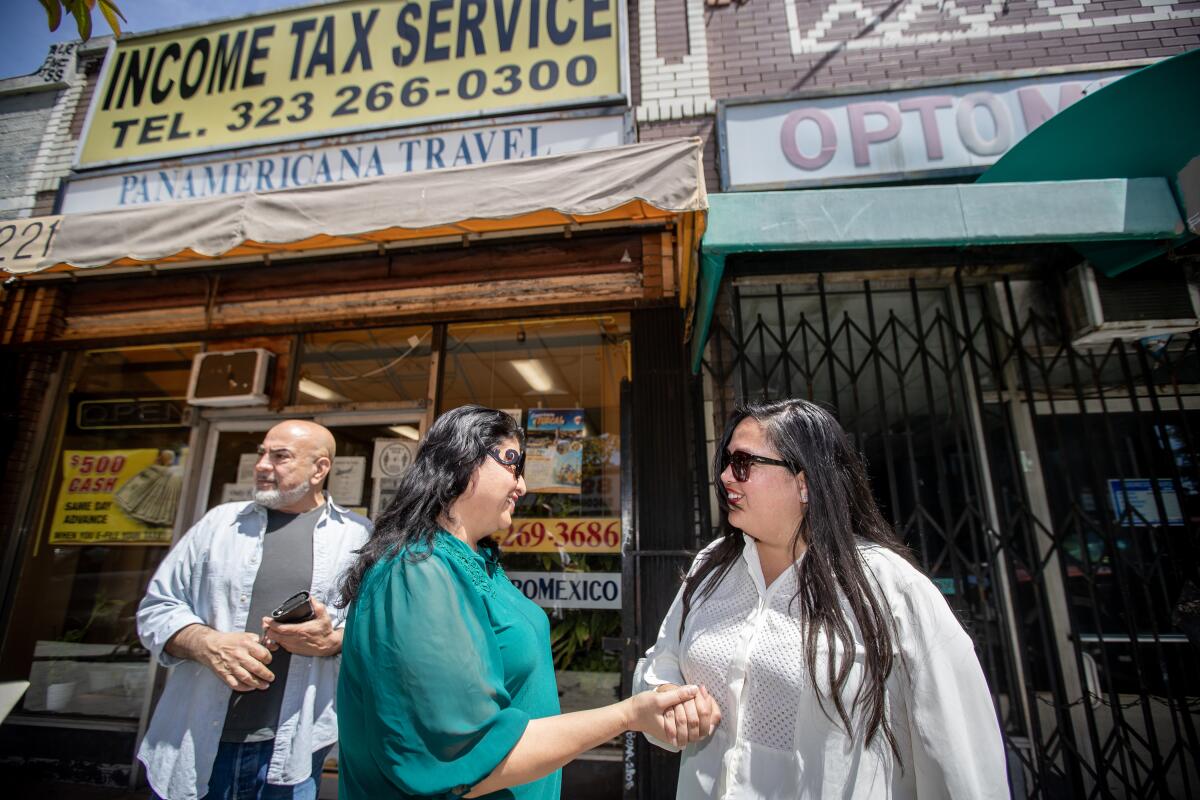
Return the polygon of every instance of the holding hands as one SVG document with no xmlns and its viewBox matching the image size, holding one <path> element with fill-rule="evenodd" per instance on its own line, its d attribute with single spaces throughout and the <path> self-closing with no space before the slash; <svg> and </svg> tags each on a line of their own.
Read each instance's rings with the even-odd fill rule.
<svg viewBox="0 0 1200 800">
<path fill-rule="evenodd" d="M 680 748 L 699 741 L 711 735 L 721 720 L 720 708 L 705 687 L 689 686 L 680 687 L 672 684 L 664 684 L 651 691 L 639 693 L 625 702 L 632 704 L 632 714 L 629 729 L 648 734 L 652 737 Z"/>
</svg>

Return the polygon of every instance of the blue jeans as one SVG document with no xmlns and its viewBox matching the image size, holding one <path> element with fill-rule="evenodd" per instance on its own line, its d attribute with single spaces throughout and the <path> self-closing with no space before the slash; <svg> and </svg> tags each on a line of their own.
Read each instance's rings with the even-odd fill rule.
<svg viewBox="0 0 1200 800">
<path fill-rule="evenodd" d="M 294 786 L 284 786 L 267 783 L 267 774 L 274 745 L 273 739 L 264 742 L 246 743 L 221 742 L 213 767 L 208 792 L 201 800 L 316 800 L 319 792 L 322 766 L 333 745 L 328 746 L 313 753 L 313 771 L 309 778 Z"/>
</svg>

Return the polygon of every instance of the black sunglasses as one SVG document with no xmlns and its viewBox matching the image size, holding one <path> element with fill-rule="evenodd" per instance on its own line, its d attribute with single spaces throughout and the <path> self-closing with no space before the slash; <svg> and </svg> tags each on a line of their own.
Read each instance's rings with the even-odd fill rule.
<svg viewBox="0 0 1200 800">
<path fill-rule="evenodd" d="M 751 467 L 755 464 L 761 464 L 785 467 L 795 472 L 791 465 L 784 461 L 765 457 L 738 450 L 732 453 L 726 451 L 723 462 L 731 468 L 735 480 L 742 482 L 749 480 Z"/>
<path fill-rule="evenodd" d="M 499 448 L 492 448 L 487 451 L 488 455 L 499 464 L 510 471 L 515 479 L 519 479 L 523 475 L 525 464 L 526 452 L 513 449 L 506 449 L 502 456 Z"/>
</svg>

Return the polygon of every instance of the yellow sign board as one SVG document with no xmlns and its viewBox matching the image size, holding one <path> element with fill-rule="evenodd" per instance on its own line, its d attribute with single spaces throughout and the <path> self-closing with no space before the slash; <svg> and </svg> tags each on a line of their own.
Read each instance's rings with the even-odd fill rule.
<svg viewBox="0 0 1200 800">
<path fill-rule="evenodd" d="M 622 540 L 621 521 L 618 517 L 590 518 L 526 518 L 514 519 L 508 529 L 494 534 L 501 549 L 506 552 L 554 552 L 563 551 L 577 553 L 620 553 Z"/>
<path fill-rule="evenodd" d="M 48 542 L 55 545 L 122 544 L 145 545 L 169 545 L 182 484 L 182 469 L 171 450 L 133 449 L 108 451 L 88 451 L 72 450 L 63 452 L 62 481 L 54 507 Z"/>
<path fill-rule="evenodd" d="M 177 156 L 181 154 L 455 118 L 487 116 L 514 111 L 622 99 L 620 0 L 415 0 L 388 2 L 353 1 L 311 7 L 118 41 L 106 61 L 80 155 L 80 166 Z"/>
</svg>

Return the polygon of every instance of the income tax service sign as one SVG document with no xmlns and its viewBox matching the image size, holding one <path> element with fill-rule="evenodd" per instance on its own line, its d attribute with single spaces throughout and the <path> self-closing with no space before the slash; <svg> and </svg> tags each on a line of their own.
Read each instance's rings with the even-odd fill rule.
<svg viewBox="0 0 1200 800">
<path fill-rule="evenodd" d="M 106 60 L 79 155 L 79 167 L 167 158 L 185 154 L 425 122 L 623 100 L 621 0 L 409 0 L 405 2 L 367 2 L 355 0 L 221 22 L 201 27 L 120 39 Z"/>
</svg>

